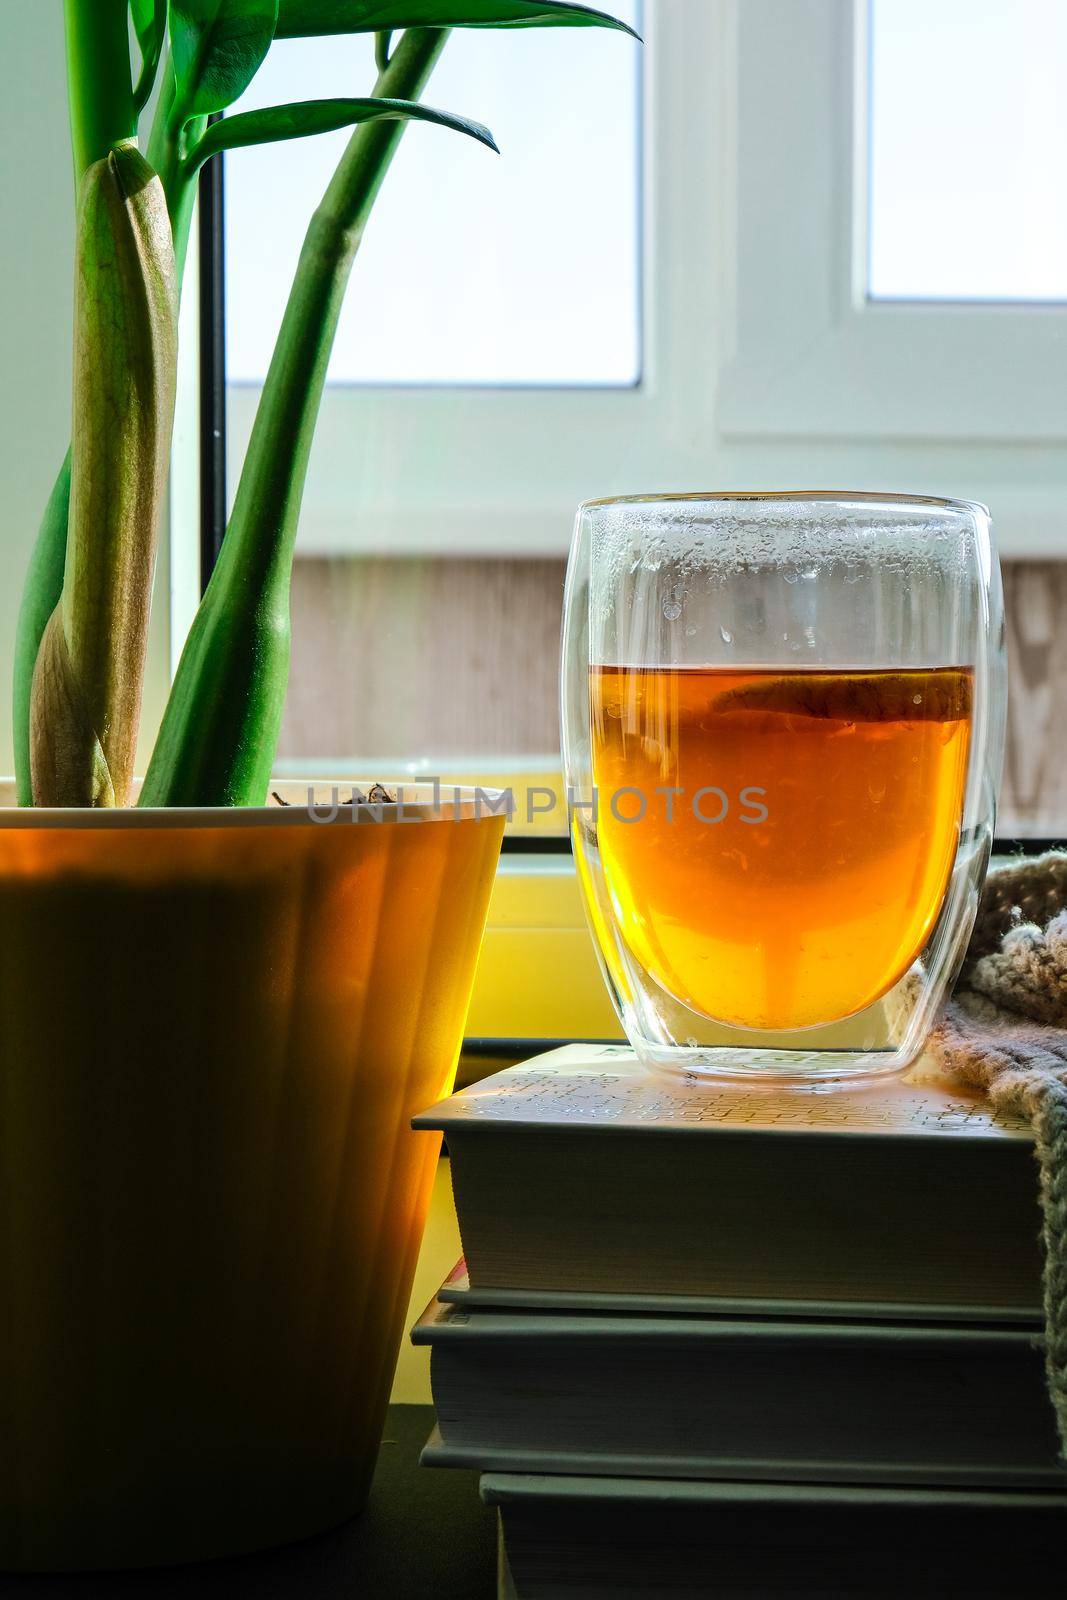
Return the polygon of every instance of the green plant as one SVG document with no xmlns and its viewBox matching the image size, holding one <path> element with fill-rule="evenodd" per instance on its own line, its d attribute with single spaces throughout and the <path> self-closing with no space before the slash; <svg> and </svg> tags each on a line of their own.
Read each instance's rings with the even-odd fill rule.
<svg viewBox="0 0 1067 1600">
<path fill-rule="evenodd" d="M 407 120 L 432 122 L 496 147 L 488 130 L 475 122 L 421 105 L 420 96 L 452 28 L 602 27 L 630 31 L 623 22 L 573 0 L 65 0 L 70 111 L 78 202 L 78 277 L 73 442 L 48 502 L 28 572 L 16 641 L 14 691 L 15 760 L 20 804 L 123 805 L 128 799 L 138 720 L 153 561 L 173 412 L 177 305 L 198 169 L 220 150 L 349 127 L 354 130 L 307 233 L 257 414 L 222 551 L 183 652 L 139 801 L 148 805 L 262 804 L 279 732 L 289 661 L 289 584 L 302 491 L 328 361 L 343 297 L 368 217 Z M 278 106 L 207 122 L 245 92 L 276 38 L 373 32 L 378 76 L 370 96 Z M 137 124 L 158 83 L 156 106 L 143 157 L 137 151 Z M 130 63 L 131 26 L 141 59 L 135 80 Z"/>
</svg>

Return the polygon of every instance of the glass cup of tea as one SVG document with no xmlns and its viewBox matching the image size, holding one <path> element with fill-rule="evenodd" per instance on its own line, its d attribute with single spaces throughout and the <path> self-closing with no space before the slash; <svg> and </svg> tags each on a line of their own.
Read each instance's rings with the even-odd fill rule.
<svg viewBox="0 0 1067 1600">
<path fill-rule="evenodd" d="M 819 493 L 634 496 L 586 503 L 580 507 L 569 564 L 563 632 L 562 711 L 564 761 L 577 870 L 606 982 L 632 1047 L 648 1066 L 716 1076 L 819 1080 L 898 1072 L 917 1057 L 966 950 L 990 849 L 1003 748 L 1005 680 L 1000 579 L 987 510 L 978 504 L 917 496 Z"/>
</svg>

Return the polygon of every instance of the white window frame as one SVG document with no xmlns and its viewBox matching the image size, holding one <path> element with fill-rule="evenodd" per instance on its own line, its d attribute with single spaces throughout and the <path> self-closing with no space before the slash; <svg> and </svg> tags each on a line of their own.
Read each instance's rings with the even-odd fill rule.
<svg viewBox="0 0 1067 1600">
<path fill-rule="evenodd" d="M 1064 356 L 1053 347 L 1067 337 L 1067 314 L 1063 306 L 875 301 L 867 299 L 868 125 L 867 76 L 869 7 L 865 0 L 749 0 L 739 42 L 739 202 L 736 249 L 745 266 L 736 310 L 737 354 L 723 381 L 719 420 L 726 437 L 784 436 L 1033 443 L 1067 438 L 1067 391 Z M 775 204 L 769 216 L 764 201 L 773 189 Z"/>
<path fill-rule="evenodd" d="M 643 376 L 634 388 L 499 389 L 330 386 L 325 397 L 305 496 L 299 543 L 301 554 L 559 555 L 567 549 L 575 504 L 582 498 L 620 492 L 731 487 L 896 489 L 984 498 L 993 508 L 1003 554 L 1028 557 L 1066 554 L 1067 308 L 871 302 L 866 295 L 867 0 L 645 0 L 643 132 Z M 259 390 L 234 385 L 228 403 L 232 464 L 242 456 Z"/>
</svg>

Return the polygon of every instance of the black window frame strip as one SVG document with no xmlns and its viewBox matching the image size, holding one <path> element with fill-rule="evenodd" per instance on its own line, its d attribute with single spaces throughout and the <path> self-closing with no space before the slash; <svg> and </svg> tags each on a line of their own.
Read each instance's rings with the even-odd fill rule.
<svg viewBox="0 0 1067 1600">
<path fill-rule="evenodd" d="M 198 179 L 199 355 L 199 483 L 200 588 L 203 595 L 219 557 L 227 522 L 227 478 L 225 293 L 224 158 L 220 153 L 204 164 Z M 217 113 L 208 122 L 219 121 Z"/>
</svg>

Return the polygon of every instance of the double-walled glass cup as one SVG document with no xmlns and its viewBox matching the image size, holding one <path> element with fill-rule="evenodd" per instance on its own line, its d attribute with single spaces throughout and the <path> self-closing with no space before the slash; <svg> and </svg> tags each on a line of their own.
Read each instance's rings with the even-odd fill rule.
<svg viewBox="0 0 1067 1600">
<path fill-rule="evenodd" d="M 563 748 L 578 872 L 606 981 L 632 1046 L 647 1065 L 709 1075 L 825 1079 L 900 1071 L 918 1055 L 966 949 L 992 836 L 1003 743 L 1004 677 L 1000 580 L 987 511 L 977 504 L 902 495 L 783 493 L 653 496 L 588 502 L 580 508 L 569 566 L 563 637 Z"/>
</svg>

